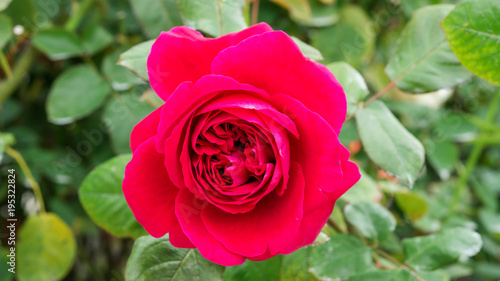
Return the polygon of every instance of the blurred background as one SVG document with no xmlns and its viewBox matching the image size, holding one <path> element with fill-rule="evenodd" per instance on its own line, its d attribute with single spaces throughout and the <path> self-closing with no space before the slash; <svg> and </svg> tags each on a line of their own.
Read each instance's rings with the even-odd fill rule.
<svg viewBox="0 0 500 281">
<path fill-rule="evenodd" d="M 0 133 L 0 207 L 1 219 L 0 281 L 13 280 L 14 275 L 7 271 L 9 205 L 7 186 L 9 169 L 16 169 L 15 216 L 17 220 L 17 238 L 23 238 L 28 246 L 18 245 L 18 250 L 30 254 L 30 241 L 55 239 L 39 233 L 35 223 L 21 233 L 20 229 L 29 217 L 43 210 L 57 215 L 56 223 L 76 246 L 70 250 L 68 265 L 61 265 L 62 280 L 124 280 L 124 270 L 134 242 L 133 238 L 144 234 L 143 230 L 122 235 L 118 229 L 113 235 L 99 227 L 83 208 L 78 193 L 86 176 L 98 165 L 116 156 L 129 153 L 129 135 L 134 125 L 162 103 L 143 79 L 145 72 L 136 71 L 139 77 L 126 68 L 136 69 L 133 58 L 119 56 L 135 45 L 157 37 L 159 33 L 180 25 L 195 26 L 207 36 L 219 37 L 221 30 L 209 24 L 204 25 L 196 20 L 210 15 L 211 1 L 165 0 L 148 1 L 140 0 L 119 1 L 115 0 L 0 0 Z M 479 232 L 483 242 L 481 251 L 473 258 L 441 268 L 445 280 L 500 280 L 500 222 L 499 207 L 500 181 L 500 116 L 492 104 L 497 103 L 498 88 L 480 78 L 471 75 L 454 87 L 418 95 L 407 93 L 393 86 L 382 98 L 387 106 L 407 129 L 424 145 L 426 152 L 425 166 L 411 190 L 403 187 L 401 182 L 378 168 L 366 155 L 353 119 L 345 123 L 340 139 L 363 169 L 363 177 L 356 190 L 347 194 L 337 205 L 333 214 L 338 225 L 326 227 L 325 233 L 349 231 L 353 227 L 343 219 L 342 207 L 361 198 L 379 203 L 387 208 L 397 220 L 397 227 L 380 246 L 398 260 L 402 255 L 401 239 L 432 233 L 450 226 L 464 226 Z M 348 63 L 363 76 L 370 93 L 378 93 L 392 82 L 384 70 L 402 32 L 416 10 L 429 5 L 459 3 L 452 0 L 310 0 L 226 1 L 238 11 L 227 28 L 223 28 L 222 33 L 239 30 L 254 22 L 266 22 L 276 30 L 282 30 L 303 42 L 310 57 L 326 65 L 342 61 Z M 34 262 L 23 280 L 51 280 L 33 276 L 42 276 L 45 269 Z M 225 280 L 248 280 L 238 274 L 226 275 Z M 38 183 L 41 194 L 32 185 Z M 448 213 L 451 205 L 454 213 Z"/>
</svg>

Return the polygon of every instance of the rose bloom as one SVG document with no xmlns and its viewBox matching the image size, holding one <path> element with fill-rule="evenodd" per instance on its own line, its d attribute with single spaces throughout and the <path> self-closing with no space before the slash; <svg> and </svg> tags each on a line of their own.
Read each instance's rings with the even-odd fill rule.
<svg viewBox="0 0 500 281">
<path fill-rule="evenodd" d="M 357 166 L 349 160 L 349 152 L 337 139 L 346 115 L 346 98 L 342 87 L 327 68 L 305 57 L 290 37 L 281 31 L 273 31 L 267 24 L 261 23 L 241 31 L 213 39 L 205 38 L 199 33 L 187 27 L 176 27 L 160 35 L 153 45 L 147 63 L 149 79 L 153 90 L 166 102 L 135 126 L 131 135 L 132 160 L 126 167 L 123 190 L 126 199 L 138 222 L 154 237 L 161 237 L 168 233 L 171 244 L 177 247 L 198 249 L 201 255 L 213 262 L 228 266 L 241 264 L 247 259 L 259 261 L 281 254 L 287 254 L 313 242 L 330 216 L 336 200 L 359 180 L 360 175 Z"/>
</svg>

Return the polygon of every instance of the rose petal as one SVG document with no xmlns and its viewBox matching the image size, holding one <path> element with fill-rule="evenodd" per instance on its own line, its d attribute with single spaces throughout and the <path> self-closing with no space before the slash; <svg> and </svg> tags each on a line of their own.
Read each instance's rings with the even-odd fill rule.
<svg viewBox="0 0 500 281">
<path fill-rule="evenodd" d="M 271 94 L 286 94 L 300 101 L 307 108 L 323 117 L 338 135 L 345 119 L 346 111 L 346 98 L 342 87 L 328 69 L 322 65 L 311 61 L 303 56 L 300 50 L 290 37 L 281 31 L 276 31 L 254 36 L 243 41 L 234 47 L 230 47 L 220 52 L 212 62 L 212 73 L 231 77 L 242 83 L 247 83 L 264 90 Z"/>
<path fill-rule="evenodd" d="M 273 257 L 277 255 L 275 254 L 271 254 L 271 253 L 268 248 L 268 250 L 263 254 L 258 256 L 250 257 L 248 257 L 249 260 L 256 261 L 263 261 Z"/>
<path fill-rule="evenodd" d="M 160 123 L 158 127 L 156 142 L 156 147 L 159 152 L 164 152 L 164 147 L 163 143 L 170 134 L 175 126 L 179 126 L 181 119 L 190 114 L 198 107 L 205 103 L 211 98 L 224 91 L 233 91 L 244 92 L 262 97 L 268 97 L 268 94 L 250 85 L 240 83 L 231 78 L 217 75 L 206 75 L 195 83 L 189 82 L 182 83 L 170 97 L 163 107 Z"/>
<path fill-rule="evenodd" d="M 274 107 L 283 112 L 294 122 L 300 135 L 300 140 L 290 138 L 290 143 L 292 160 L 297 161 L 302 166 L 306 183 L 307 190 L 314 188 L 318 189 L 324 192 L 331 192 L 342 182 L 341 155 L 341 145 L 336 134 L 323 118 L 317 114 L 306 108 L 303 104 L 287 95 L 279 94 L 271 97 L 271 102 Z"/>
<path fill-rule="evenodd" d="M 169 232 L 169 241 L 173 246 L 181 248 L 196 248 L 196 247 L 183 232 L 179 222 L 177 222 L 177 223 Z"/>
<path fill-rule="evenodd" d="M 132 159 L 126 167 L 122 188 L 126 200 L 137 220 L 145 229 L 151 235 L 158 238 L 163 236 L 173 228 L 178 223 L 174 212 L 175 200 L 178 190 L 170 180 L 163 164 L 164 156 L 156 151 L 154 145 L 154 139 L 151 138 L 138 147 L 134 154 Z"/>
<path fill-rule="evenodd" d="M 273 124 L 278 124 L 285 128 L 295 136 L 298 138 L 299 136 L 296 128 L 293 122 L 285 115 L 278 111 L 266 102 L 261 99 L 252 96 L 241 94 L 233 94 L 216 99 L 200 108 L 198 114 L 204 113 L 219 109 L 222 110 L 228 108 L 234 108 L 247 109 L 254 110 L 265 115 L 266 115 L 274 121 Z M 238 111 L 243 113 L 246 111 Z M 246 120 L 244 117 L 242 119 Z"/>
<path fill-rule="evenodd" d="M 248 257 L 263 255 L 269 248 L 270 254 L 275 254 L 285 247 L 296 234 L 302 218 L 302 205 L 304 189 L 304 181 L 302 171 L 298 163 L 292 162 L 290 168 L 290 177 L 289 186 L 282 196 L 278 196 L 276 193 L 271 193 L 262 199 L 253 210 L 247 213 L 239 214 L 231 214 L 223 211 L 213 205 L 207 204 L 202 208 L 201 217 L 208 231 L 230 251 Z"/>
<path fill-rule="evenodd" d="M 299 248 L 309 244 L 313 243 L 327 221 L 333 210 L 334 204 L 330 202 L 324 205 L 305 216 L 302 221 L 297 234 L 289 243 L 291 243 L 288 246 L 280 251 L 280 254 L 289 254 L 293 252 Z"/>
<path fill-rule="evenodd" d="M 341 149 L 342 169 L 343 175 L 343 179 L 341 184 L 331 192 L 325 192 L 331 201 L 335 201 L 354 185 L 354 184 L 358 182 L 361 176 L 358 167 L 355 163 L 348 161 L 350 153 L 346 148 L 342 146 Z"/>
<path fill-rule="evenodd" d="M 133 129 L 131 133 L 130 146 L 133 153 L 143 142 L 144 142 L 156 135 L 158 124 L 159 126 L 161 112 L 164 105 L 162 105 L 147 116 L 137 124 Z"/>
<path fill-rule="evenodd" d="M 179 125 L 175 127 L 169 138 L 165 141 L 163 149 L 166 156 L 164 160 L 164 164 L 171 180 L 179 189 L 185 188 L 187 186 L 184 182 L 184 176 L 182 172 L 182 166 L 180 162 L 181 153 L 183 148 L 184 138 L 187 130 L 186 126 L 187 121 L 192 119 L 188 116 L 184 117 Z M 159 138 L 157 136 L 156 140 Z"/>
<path fill-rule="evenodd" d="M 286 189 L 289 176 L 288 174 L 290 159 L 290 147 L 287 133 L 287 130 L 297 137 L 299 136 L 294 123 L 284 115 L 285 120 L 276 120 L 279 118 L 283 118 L 283 116 L 275 115 L 275 119 L 273 119 L 259 111 L 255 112 L 235 107 L 236 108 L 223 108 L 221 104 L 222 110 L 247 121 L 258 124 L 267 129 L 269 134 L 262 132 L 267 135 L 271 135 L 268 140 L 271 140 L 276 160 L 277 173 L 273 176 L 273 180 L 271 186 L 274 188 L 283 179 L 283 184 L 276 190 L 280 196 L 284 191 Z"/>
<path fill-rule="evenodd" d="M 226 266 L 238 265 L 244 262 L 245 258 L 229 251 L 217 240 L 208 232 L 202 221 L 200 214 L 203 203 L 202 201 L 198 201 L 189 190 L 183 189 L 179 191 L 176 200 L 175 212 L 183 231 L 190 240 L 198 249 L 201 255 L 213 262 Z"/>
<path fill-rule="evenodd" d="M 162 32 L 152 46 L 150 55 L 148 56 L 147 66 L 150 83 L 153 89 L 163 100 L 167 100 L 173 91 L 182 83 L 186 81 L 195 81 L 203 76 L 211 73 L 211 63 L 214 57 L 222 50 L 228 47 L 233 46 L 253 35 L 260 34 L 265 32 L 272 31 L 271 27 L 264 23 L 260 23 L 237 33 L 231 33 L 218 38 L 205 38 L 199 33 L 185 26 L 175 27 L 167 32 Z"/>
</svg>

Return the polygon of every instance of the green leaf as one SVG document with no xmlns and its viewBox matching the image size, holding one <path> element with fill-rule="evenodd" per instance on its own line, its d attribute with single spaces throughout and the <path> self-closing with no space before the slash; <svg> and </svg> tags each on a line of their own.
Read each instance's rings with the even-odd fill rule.
<svg viewBox="0 0 500 281">
<path fill-rule="evenodd" d="M 222 280 L 222 276 L 224 268 L 203 258 L 196 249 L 191 249 L 177 248 L 171 245 L 167 235 L 162 238 L 157 239 L 150 236 L 145 236 L 141 237 L 136 240 L 126 267 L 125 274 L 125 279 L 129 281 L 170 280 L 182 280 L 203 281 Z"/>
<path fill-rule="evenodd" d="M 7 16 L 3 14 L 0 14 L 0 51 L 10 39 L 12 35 L 12 30 L 13 28 L 11 19 Z"/>
<path fill-rule="evenodd" d="M 5 100 L 4 99 L 3 104 L 0 113 L 0 127 L 5 128 L 5 126 L 12 122 L 21 115 L 21 102 L 17 99 L 10 98 Z"/>
<path fill-rule="evenodd" d="M 434 142 L 436 143 L 429 142 L 426 146 L 426 152 L 430 165 L 435 169 L 439 176 L 443 180 L 447 180 L 450 176 L 454 169 L 456 164 L 459 159 L 459 151 L 457 147 L 454 143 L 447 141 L 443 141 L 441 142 Z"/>
<path fill-rule="evenodd" d="M 311 8 L 311 16 L 308 18 L 299 19 L 301 18 L 292 18 L 301 24 L 309 26 L 318 27 L 324 27 L 332 25 L 338 22 L 339 20 L 338 6 L 336 3 L 324 4 L 314 0 L 308 0 L 309 4 Z"/>
<path fill-rule="evenodd" d="M 303 25 L 315 27 L 323 27 L 331 25 L 338 21 L 337 5 L 334 5 L 333 0 L 322 0 L 322 4 L 318 1 L 314 0 L 270 0 L 273 2 L 281 6 L 289 11 L 291 19 Z"/>
<path fill-rule="evenodd" d="M 164 101 L 155 93 L 153 89 L 149 88 L 148 87 L 142 94 L 140 99 L 143 100 L 147 101 L 149 104 L 155 108 L 157 108 L 164 104 Z"/>
<path fill-rule="evenodd" d="M 421 271 L 417 273 L 426 281 L 450 281 L 450 277 L 448 273 L 445 271 L 441 269 L 439 270 L 438 270 L 430 272 L 423 272 Z"/>
<path fill-rule="evenodd" d="M 480 181 L 474 176 L 471 179 L 471 186 L 472 190 L 477 197 L 478 200 L 480 201 L 484 208 L 494 210 L 498 209 L 498 208 L 500 204 L 499 200 L 497 198 L 497 193 L 492 186 L 487 185 Z"/>
<path fill-rule="evenodd" d="M 0 250 L 0 281 L 9 281 L 13 280 L 14 276 L 9 270 L 11 268 L 9 264 L 11 258 L 7 256 L 10 254 L 10 249 L 8 248 L 1 247 Z M 5 190 L 7 190 L 7 187 L 5 187 Z M 3 188 L 2 191 L 4 191 Z"/>
<path fill-rule="evenodd" d="M 76 256 L 76 241 L 72 231 L 57 215 L 49 213 L 45 213 L 40 215 L 30 216 L 24 223 L 18 233 L 17 253 L 18 266 L 17 278 L 21 281 L 46 281 L 61 280 L 69 271 L 72 267 Z"/>
<path fill-rule="evenodd" d="M 399 192 L 395 193 L 395 197 L 396 203 L 401 211 L 402 211 L 412 220 L 417 220 L 424 216 L 428 211 L 429 207 L 427 202 L 424 198 L 419 195 L 415 193 L 409 192 Z"/>
<path fill-rule="evenodd" d="M 262 261 L 255 261 L 247 260 L 242 264 L 237 266 L 227 267 L 224 274 L 224 281 L 248 281 L 259 280 L 278 281 L 280 276 L 281 257 L 279 255 L 269 259 Z"/>
<path fill-rule="evenodd" d="M 14 144 L 15 144 L 15 138 L 13 134 L 9 133 L 4 133 L 0 132 L 0 164 L 3 157 L 4 152 L 6 147 L 11 146 Z"/>
<path fill-rule="evenodd" d="M 333 235 L 329 241 L 311 248 L 309 259 L 310 269 L 309 269 L 314 275 L 320 279 L 335 278 L 347 278 L 355 274 L 366 272 L 375 269 L 371 255 L 371 250 L 358 239 L 353 236 L 345 235 Z"/>
<path fill-rule="evenodd" d="M 120 56 L 124 49 L 117 49 L 112 53 L 108 55 L 103 59 L 102 64 L 102 71 L 103 73 L 111 84 L 112 88 L 117 91 L 124 91 L 130 89 L 133 85 L 142 84 L 143 82 L 140 78 L 135 75 L 128 70 L 124 66 L 117 64 Z"/>
<path fill-rule="evenodd" d="M 479 219 L 488 232 L 493 237 L 499 241 L 500 241 L 500 214 L 497 212 L 491 210 L 483 209 L 479 211 Z"/>
<path fill-rule="evenodd" d="M 91 67 L 87 65 L 78 65 L 62 73 L 54 82 L 48 96 L 46 104 L 46 109 L 49 121 L 56 124 L 67 124 L 84 117 L 88 115 L 98 108 L 104 101 L 110 91 L 109 87 L 105 80 Z"/>
<path fill-rule="evenodd" d="M 161 31 L 167 31 L 176 26 L 182 25 L 182 22 L 176 0 L 155 0 L 151 1 L 129 0 L 135 15 L 138 19 L 145 34 L 150 38 L 155 38 L 159 36 Z"/>
<path fill-rule="evenodd" d="M 364 9 L 359 5 L 348 4 L 342 7 L 340 11 L 340 22 L 345 23 L 352 27 L 356 30 L 360 37 L 353 47 L 363 49 L 361 60 L 366 63 L 370 61 L 373 56 L 375 48 L 376 30 L 377 25 L 372 21 L 370 17 Z M 363 41 L 363 44 L 359 43 Z"/>
<path fill-rule="evenodd" d="M 38 26 L 46 22 L 45 17 L 41 19 L 39 17 L 35 17 L 35 9 L 32 0 L 17 0 L 13 1 L 9 1 L 11 2 L 2 13 L 10 17 L 12 21 L 13 26 L 19 25 L 23 26 L 25 31 L 32 32 L 38 30 Z"/>
<path fill-rule="evenodd" d="M 309 4 L 308 0 L 271 0 L 271 2 L 273 2 L 281 6 L 289 11 L 291 17 L 293 18 L 305 20 L 309 19 L 311 16 L 311 8 Z"/>
<path fill-rule="evenodd" d="M 120 55 L 120 59 L 118 60 L 118 64 L 123 66 L 127 68 L 134 73 L 143 80 L 147 82 L 148 80 L 147 63 L 147 59 L 151 51 L 151 48 L 155 40 L 150 40 L 145 42 L 144 42 L 134 46 L 125 52 Z"/>
<path fill-rule="evenodd" d="M 435 136 L 441 140 L 450 140 L 463 142 L 473 139 L 478 132 L 478 128 L 472 123 L 462 114 L 456 113 L 457 112 L 444 111 L 436 121 L 432 125 L 432 131 Z"/>
<path fill-rule="evenodd" d="M 83 52 L 82 44 L 76 35 L 64 29 L 56 28 L 51 28 L 40 31 L 33 36 L 33 45 L 45 54 L 52 60 L 61 60 L 81 55 L 84 51 Z"/>
<path fill-rule="evenodd" d="M 290 254 L 284 255 L 279 255 L 263 261 L 256 261 L 246 260 L 243 264 L 236 266 L 226 267 L 223 280 L 226 281 L 252 281 L 256 280 L 277 281 L 299 280 L 304 281 L 318 281 L 318 279 L 308 271 L 309 266 L 308 259 L 311 247 L 303 247 Z"/>
<path fill-rule="evenodd" d="M 367 32 L 366 28 L 372 25 L 369 17 L 363 9 L 354 5 L 347 5 L 340 11 L 340 21 L 336 24 L 316 31 L 312 36 L 312 45 L 318 49 L 323 55 L 326 62 L 344 61 L 356 67 L 360 67 L 364 63 L 370 60 L 373 54 L 375 38 L 372 32 Z"/>
<path fill-rule="evenodd" d="M 83 46 L 86 54 L 93 55 L 109 45 L 113 42 L 113 36 L 104 28 L 98 24 L 91 24 L 83 30 L 82 38 L 82 42 Z"/>
<path fill-rule="evenodd" d="M 497 0 L 469 0 L 459 3 L 453 10 L 442 22 L 441 24 L 445 32 L 452 50 L 457 56 L 463 65 L 475 74 L 493 84 L 500 85 L 500 22 L 498 18 L 500 14 L 500 6 Z"/>
<path fill-rule="evenodd" d="M 115 151 L 119 154 L 130 153 L 130 135 L 134 126 L 155 109 L 155 108 L 150 105 L 135 94 L 131 93 L 127 94 L 124 94 L 117 97 L 113 97 L 107 105 L 106 105 L 103 116 L 103 121 L 106 125 L 111 137 L 111 142 Z"/>
<path fill-rule="evenodd" d="M 384 270 L 368 272 L 350 277 L 347 281 L 363 281 L 367 280 L 374 281 L 420 281 L 416 277 L 412 275 L 412 273 L 406 270 L 400 269 L 393 270 Z"/>
<path fill-rule="evenodd" d="M 361 75 L 357 70 L 347 63 L 343 62 L 338 62 L 325 65 L 335 76 L 344 89 L 346 95 L 347 103 L 347 115 L 355 113 L 355 110 L 358 102 L 362 101 L 369 93 L 368 88 L 363 77 Z"/>
<path fill-rule="evenodd" d="M 370 201 L 375 202 L 381 199 L 382 195 L 377 186 L 374 180 L 360 168 L 359 170 L 361 175 L 361 177 L 359 181 L 343 195 L 340 199 L 349 203 L 361 201 Z"/>
<path fill-rule="evenodd" d="M 421 93 L 432 92 L 444 88 L 450 88 L 465 81 L 471 77 L 471 73 L 461 65 L 458 59 L 450 48 L 445 35 L 439 23 L 454 7 L 448 4 L 427 6 L 415 11 L 411 19 L 402 32 L 396 46 L 393 54 L 387 65 L 385 70 L 388 75 L 393 81 L 397 81 L 396 85 L 404 91 L 412 93 Z"/>
<path fill-rule="evenodd" d="M 485 279 L 478 279 L 481 280 L 500 280 L 500 266 L 499 264 L 495 262 L 491 263 L 485 262 L 479 262 L 475 264 L 475 273 Z"/>
<path fill-rule="evenodd" d="M 398 178 L 411 187 L 415 181 L 424 163 L 424 150 L 422 144 L 411 134 L 402 125 L 382 102 L 376 100 L 368 105 L 366 108 L 360 108 L 355 115 L 359 134 L 365 150 L 370 158 L 379 166 L 387 172 Z"/>
<path fill-rule="evenodd" d="M 79 190 L 79 197 L 83 207 L 87 213 L 97 225 L 114 235 L 120 237 L 138 237 L 147 233 L 136 220 L 126 201 L 122 191 L 122 182 L 124 178 L 124 173 L 126 165 L 132 158 L 132 154 L 126 154 L 115 157 L 98 166 L 87 175 Z"/>
<path fill-rule="evenodd" d="M 321 54 L 318 50 L 306 43 L 302 41 L 298 38 L 294 36 L 290 36 L 297 45 L 303 54 L 305 56 L 314 61 L 319 61 L 323 59 L 322 55 Z"/>
<path fill-rule="evenodd" d="M 418 270 L 431 270 L 439 268 L 465 258 L 476 255 L 480 250 L 482 245 L 482 241 L 479 234 L 467 228 L 454 228 L 447 229 L 439 233 L 421 237 L 409 238 L 403 240 L 403 247 L 406 258 L 406 263 Z"/>
<path fill-rule="evenodd" d="M 308 258 L 310 254 L 311 250 L 314 246 L 312 247 L 304 247 L 299 249 L 292 253 L 287 255 L 283 255 L 281 261 L 281 269 L 279 275 L 280 276 L 279 280 L 282 281 L 294 280 L 307 281 L 315 281 L 319 280 L 307 269 L 310 267 Z"/>
<path fill-rule="evenodd" d="M 359 230 L 362 235 L 370 239 L 381 240 L 385 238 L 390 232 L 394 231 L 396 224 L 395 218 L 393 216 L 389 211 L 380 205 L 372 202 L 364 201 L 360 201 L 347 205 L 344 209 L 344 213 L 347 220 Z"/>
<path fill-rule="evenodd" d="M 232 32 L 237 32 L 247 27 L 243 14 L 243 9 L 245 5 L 245 0 L 219 1 L 221 0 L 178 0 L 179 9 L 183 18 L 184 24 L 195 29 L 200 30 L 214 36 L 220 36 Z"/>
<path fill-rule="evenodd" d="M 7 8 L 10 3 L 13 0 L 0 0 L 0 11 L 2 11 Z"/>
<path fill-rule="evenodd" d="M 361 61 L 367 47 L 367 42 L 365 42 L 361 33 L 353 26 L 344 22 L 339 22 L 338 24 L 325 28 L 317 30 L 312 36 L 311 44 L 322 53 L 325 63 L 340 61 L 344 61 L 357 67 L 361 65 Z"/>
</svg>

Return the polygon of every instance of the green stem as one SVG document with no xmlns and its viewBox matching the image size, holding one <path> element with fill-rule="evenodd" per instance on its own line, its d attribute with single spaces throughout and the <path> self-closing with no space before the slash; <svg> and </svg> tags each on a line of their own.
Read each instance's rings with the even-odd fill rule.
<svg viewBox="0 0 500 281">
<path fill-rule="evenodd" d="M 488 131 L 500 133 L 500 127 L 492 122 L 488 122 L 476 116 L 472 115 L 468 116 L 467 115 L 467 119 L 473 124 L 483 131 Z"/>
<path fill-rule="evenodd" d="M 460 175 L 455 189 L 450 207 L 449 215 L 453 214 L 456 210 L 459 201 L 464 189 L 466 186 L 469 177 L 472 172 L 473 171 L 486 144 L 485 142 L 478 142 L 474 144 L 473 149 L 465 165 L 465 169 Z M 485 121 L 491 123 L 494 119 L 498 109 L 500 102 L 500 89 L 495 95 L 492 100 L 489 107 Z"/>
<path fill-rule="evenodd" d="M 500 145 L 500 134 L 496 133 L 498 134 L 482 134 L 478 136 L 472 140 L 471 139 L 468 143 L 474 144 L 481 143 L 485 145 Z"/>
<path fill-rule="evenodd" d="M 338 232 L 344 234 L 348 234 L 348 232 L 347 231 L 342 229 L 333 219 L 329 218 L 327 222 L 327 224 L 337 231 Z"/>
<path fill-rule="evenodd" d="M 5 56 L 1 50 L 0 51 L 0 64 L 3 69 L 5 72 L 8 79 L 11 79 L 12 77 L 12 72 L 9 64 Z"/>
<path fill-rule="evenodd" d="M 89 8 L 90 8 L 94 1 L 95 0 L 84 0 L 78 7 L 76 12 L 69 18 L 65 25 L 65 29 L 69 30 L 70 31 L 74 31 L 78 26 L 84 16 Z"/>
<path fill-rule="evenodd" d="M 5 152 L 14 159 L 15 159 L 18 164 L 23 172 L 29 184 L 32 188 L 34 192 L 36 200 L 39 204 L 41 213 L 45 213 L 45 210 L 43 198 L 40 187 L 34 178 L 29 168 L 21 154 L 17 151 L 13 149 L 10 147 L 6 147 Z"/>
<path fill-rule="evenodd" d="M 30 45 L 28 48 L 18 61 L 16 63 L 11 77 L 0 83 L 0 105 L 2 105 L 5 100 L 12 94 L 22 80 L 22 79 L 31 66 L 34 56 L 34 50 Z"/>
<path fill-rule="evenodd" d="M 417 279 L 420 281 L 425 281 L 417 272 L 414 268 L 407 265 L 397 260 L 389 254 L 386 252 L 378 248 L 372 247 L 372 248 L 378 255 L 383 256 L 383 257 L 391 262 L 401 268 L 406 269 Z"/>
</svg>

